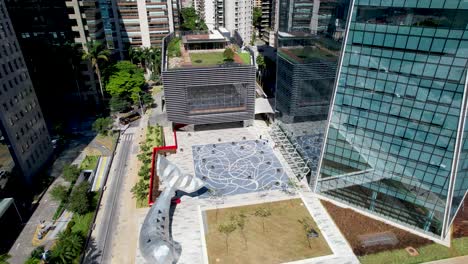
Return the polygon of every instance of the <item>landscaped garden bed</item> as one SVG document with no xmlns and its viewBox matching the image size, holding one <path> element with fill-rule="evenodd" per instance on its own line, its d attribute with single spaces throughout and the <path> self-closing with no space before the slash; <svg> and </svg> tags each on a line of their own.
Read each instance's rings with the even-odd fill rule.
<svg viewBox="0 0 468 264">
<path fill-rule="evenodd" d="M 450 248 L 435 243 L 431 241 L 382 222 L 365 216 L 350 209 L 342 208 L 326 201 L 322 201 L 322 203 L 338 227 L 345 237 L 355 253 L 359 258 L 361 263 L 368 264 L 378 263 L 381 264 L 403 264 L 418 263 L 459 256 L 468 254 L 468 237 L 453 239 L 452 244 Z M 363 236 L 387 235 L 389 234 L 399 241 L 395 244 L 378 245 L 363 247 Z M 405 248 L 412 247 L 417 250 L 417 256 L 411 256 Z M 457 225 L 455 225 L 453 230 L 457 230 Z"/>
<path fill-rule="evenodd" d="M 322 234 L 300 198 L 276 202 L 220 209 L 208 210 L 204 212 L 205 230 L 209 263 L 281 263 L 333 254 Z"/>
</svg>

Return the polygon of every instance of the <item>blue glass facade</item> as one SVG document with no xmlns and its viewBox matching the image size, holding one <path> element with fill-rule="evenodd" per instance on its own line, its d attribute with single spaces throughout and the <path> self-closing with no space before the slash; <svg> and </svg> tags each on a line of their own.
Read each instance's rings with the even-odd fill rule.
<svg viewBox="0 0 468 264">
<path fill-rule="evenodd" d="M 337 74 L 338 65 L 344 36 L 346 22 L 349 11 L 349 0 L 332 0 L 328 1 L 306 0 L 278 0 L 279 10 L 277 65 L 277 82 L 275 94 L 278 126 L 286 135 L 295 153 L 291 160 L 298 160 L 296 156 L 301 155 L 306 166 L 301 171 L 308 171 L 307 176 L 311 182 L 315 182 L 320 153 L 322 147 L 325 127 Z M 303 177 L 303 172 L 296 176 Z"/>
<path fill-rule="evenodd" d="M 316 192 L 393 221 L 404 224 L 438 238 L 444 238 L 468 186 L 468 145 L 465 125 L 466 111 L 466 74 L 468 54 L 468 2 L 460 0 L 354 0 L 352 14 L 330 118 L 316 186 Z"/>
</svg>

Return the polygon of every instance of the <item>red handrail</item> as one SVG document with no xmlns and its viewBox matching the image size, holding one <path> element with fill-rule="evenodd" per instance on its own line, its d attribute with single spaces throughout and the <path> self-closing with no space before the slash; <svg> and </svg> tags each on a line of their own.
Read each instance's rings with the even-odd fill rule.
<svg viewBox="0 0 468 264">
<path fill-rule="evenodd" d="M 161 152 L 177 151 L 178 146 L 176 132 L 176 128 L 173 129 L 173 134 L 175 145 L 167 146 L 154 147 L 152 153 L 151 169 L 150 174 L 150 181 L 148 203 L 150 206 L 154 203 L 153 196 L 153 190 L 155 171 L 155 165 L 158 153 Z"/>
</svg>

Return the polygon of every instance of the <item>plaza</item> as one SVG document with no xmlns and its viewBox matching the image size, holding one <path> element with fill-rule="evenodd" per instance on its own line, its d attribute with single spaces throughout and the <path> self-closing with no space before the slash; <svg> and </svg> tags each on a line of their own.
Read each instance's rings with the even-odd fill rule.
<svg viewBox="0 0 468 264">
<path fill-rule="evenodd" d="M 199 196 L 185 195 L 181 197 L 181 203 L 176 205 L 172 217 L 172 232 L 173 240 L 181 247 L 181 254 L 177 263 L 194 264 L 200 264 L 209 263 L 205 228 L 206 224 L 203 215 L 209 210 L 251 205 L 259 205 L 298 198 L 302 199 L 305 208 L 317 225 L 318 229 L 330 248 L 330 254 L 302 259 L 298 259 L 293 263 L 319 263 L 325 260 L 329 263 L 358 263 L 357 258 L 320 202 L 310 190 L 305 180 L 298 182 L 292 170 L 269 135 L 270 128 L 262 121 L 255 120 L 252 127 L 233 127 L 221 129 L 212 129 L 201 131 L 177 131 L 178 151 L 174 154 L 168 155 L 167 158 L 181 169 L 183 173 L 191 174 L 204 180 L 207 187 L 218 191 L 220 195 L 208 197 L 206 193 Z M 285 191 L 288 182 L 296 182 L 297 188 L 291 191 Z M 135 263 L 144 263 L 138 249 Z M 142 223 L 145 215 L 142 211 L 137 222 Z M 269 252 L 258 252 L 259 256 Z"/>
</svg>

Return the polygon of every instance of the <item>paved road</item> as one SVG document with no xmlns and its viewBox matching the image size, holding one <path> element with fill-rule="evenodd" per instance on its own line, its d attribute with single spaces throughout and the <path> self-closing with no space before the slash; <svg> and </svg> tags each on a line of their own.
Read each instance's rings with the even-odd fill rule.
<svg viewBox="0 0 468 264">
<path fill-rule="evenodd" d="M 85 263 L 110 263 L 113 236 L 116 231 L 116 218 L 118 218 L 119 210 L 117 203 L 120 199 L 120 196 L 122 192 L 122 178 L 126 173 L 129 156 L 131 152 L 131 148 L 133 144 L 133 133 L 127 132 L 120 137 L 120 142 L 117 149 L 117 153 L 113 161 L 106 185 L 107 186 L 104 195 L 101 205 L 101 216 L 96 221 L 96 226 L 100 226 L 98 232 L 96 232 L 95 241 L 92 241 L 92 246 L 88 249 Z"/>
</svg>

